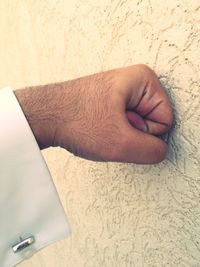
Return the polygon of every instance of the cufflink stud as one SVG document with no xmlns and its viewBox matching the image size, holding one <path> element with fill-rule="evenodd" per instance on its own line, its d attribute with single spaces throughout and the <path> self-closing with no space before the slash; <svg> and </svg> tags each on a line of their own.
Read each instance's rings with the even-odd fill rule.
<svg viewBox="0 0 200 267">
<path fill-rule="evenodd" d="M 34 236 L 31 236 L 25 239 L 22 239 L 20 236 L 20 242 L 17 243 L 12 246 L 12 248 L 15 254 L 16 253 L 17 253 L 21 251 L 29 246 L 35 242 L 35 240 Z"/>
</svg>

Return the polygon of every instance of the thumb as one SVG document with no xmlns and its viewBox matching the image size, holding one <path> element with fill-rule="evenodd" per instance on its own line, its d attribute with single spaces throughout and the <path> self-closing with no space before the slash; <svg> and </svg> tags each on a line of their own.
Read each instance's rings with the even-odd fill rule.
<svg viewBox="0 0 200 267">
<path fill-rule="evenodd" d="M 167 145 L 164 141 L 157 137 L 141 131 L 137 129 L 132 127 L 131 125 L 126 122 L 122 129 L 124 129 L 123 133 L 123 137 L 121 137 L 122 144 L 120 152 L 118 156 L 119 158 L 120 159 L 116 161 L 119 161 L 131 163 L 146 164 L 152 164 L 161 162 L 165 157 L 167 149 Z"/>
</svg>

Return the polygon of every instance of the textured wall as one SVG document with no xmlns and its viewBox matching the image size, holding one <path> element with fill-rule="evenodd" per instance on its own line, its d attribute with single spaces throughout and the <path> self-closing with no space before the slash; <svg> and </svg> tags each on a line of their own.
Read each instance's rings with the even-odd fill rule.
<svg viewBox="0 0 200 267">
<path fill-rule="evenodd" d="M 72 229 L 71 237 L 42 250 L 31 259 L 21 264 L 21 267 L 156 267 L 164 266 L 169 267 L 200 267 L 200 113 L 200 71 L 200 0 L 82 0 L 41 0 L 0 0 L 0 86 L 9 85 L 17 88 L 29 85 L 46 83 L 70 79 L 95 72 L 142 62 L 154 68 L 171 96 L 176 113 L 176 124 L 170 136 L 169 154 L 164 162 L 155 166 L 138 166 L 131 164 L 96 163 L 77 158 L 59 148 L 53 148 L 43 151 L 71 225 Z"/>
</svg>

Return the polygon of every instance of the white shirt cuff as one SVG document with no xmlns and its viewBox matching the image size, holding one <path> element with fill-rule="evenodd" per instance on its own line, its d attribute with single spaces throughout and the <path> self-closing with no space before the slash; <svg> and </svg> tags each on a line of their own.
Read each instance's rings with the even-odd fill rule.
<svg viewBox="0 0 200 267">
<path fill-rule="evenodd" d="M 30 127 L 16 98 L 11 88 L 5 88 L 0 90 L 0 215 L 0 267 L 7 267 L 13 266 L 22 261 L 27 257 L 49 244 L 68 236 L 70 232 L 69 225 L 63 208 L 60 201 L 50 173 L 38 146 Z M 30 237 L 34 237 L 34 242 L 26 247 L 20 246 L 17 252 L 13 252 L 13 246 Z"/>
</svg>

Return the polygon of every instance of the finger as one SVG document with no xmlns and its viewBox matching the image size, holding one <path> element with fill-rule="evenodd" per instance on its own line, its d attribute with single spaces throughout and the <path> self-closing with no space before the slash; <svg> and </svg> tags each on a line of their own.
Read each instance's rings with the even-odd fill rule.
<svg viewBox="0 0 200 267">
<path fill-rule="evenodd" d="M 123 126 L 121 126 L 124 131 L 122 136 L 120 138 L 122 141 L 122 147 L 118 155 L 117 161 L 124 162 L 128 162 L 144 164 L 153 164 L 158 163 L 164 159 L 166 154 L 167 149 L 167 145 L 164 141 L 159 138 L 152 135 L 150 135 L 132 127 L 131 125 L 126 122 L 125 121 Z"/>
<path fill-rule="evenodd" d="M 132 126 L 144 132 L 148 132 L 148 126 L 145 121 L 144 118 L 135 112 L 133 111 L 126 111 L 126 115 L 129 122 Z"/>
<path fill-rule="evenodd" d="M 162 134 L 166 132 L 171 128 L 173 120 L 173 115 L 172 106 L 169 99 L 155 74 L 150 68 L 146 67 L 142 67 L 142 71 L 139 74 L 139 79 L 141 84 L 144 84 L 142 91 L 135 87 L 133 83 L 132 90 L 132 96 L 136 96 L 135 95 L 137 91 L 140 96 L 139 98 L 134 97 L 130 97 L 130 100 L 127 105 L 126 109 L 130 112 L 136 112 L 142 118 L 148 129 L 149 133 L 154 134 Z M 133 126 L 135 126 L 135 115 L 129 113 L 128 116 L 130 119 L 130 123 L 133 122 Z M 146 83 L 143 82 L 144 76 L 146 80 Z M 134 100 L 137 99 L 137 102 Z"/>
<path fill-rule="evenodd" d="M 129 122 L 132 126 L 144 132 L 148 132 L 150 134 L 156 135 L 160 135 L 165 133 L 168 132 L 171 126 L 171 120 L 170 115 L 166 116 L 164 122 L 161 122 L 161 120 L 156 121 L 156 119 L 154 118 L 150 119 L 149 117 L 148 119 L 144 118 L 135 112 L 131 111 L 126 111 L 126 115 Z M 166 118 L 170 119 L 168 120 L 170 121 L 166 121 Z"/>
<path fill-rule="evenodd" d="M 167 99 L 160 101 L 160 102 L 150 113 L 143 117 L 148 125 L 149 133 L 154 134 L 161 134 L 165 133 L 170 130 L 171 126 L 172 128 L 173 118 L 173 114 L 172 107 L 168 100 L 169 99 Z"/>
</svg>

